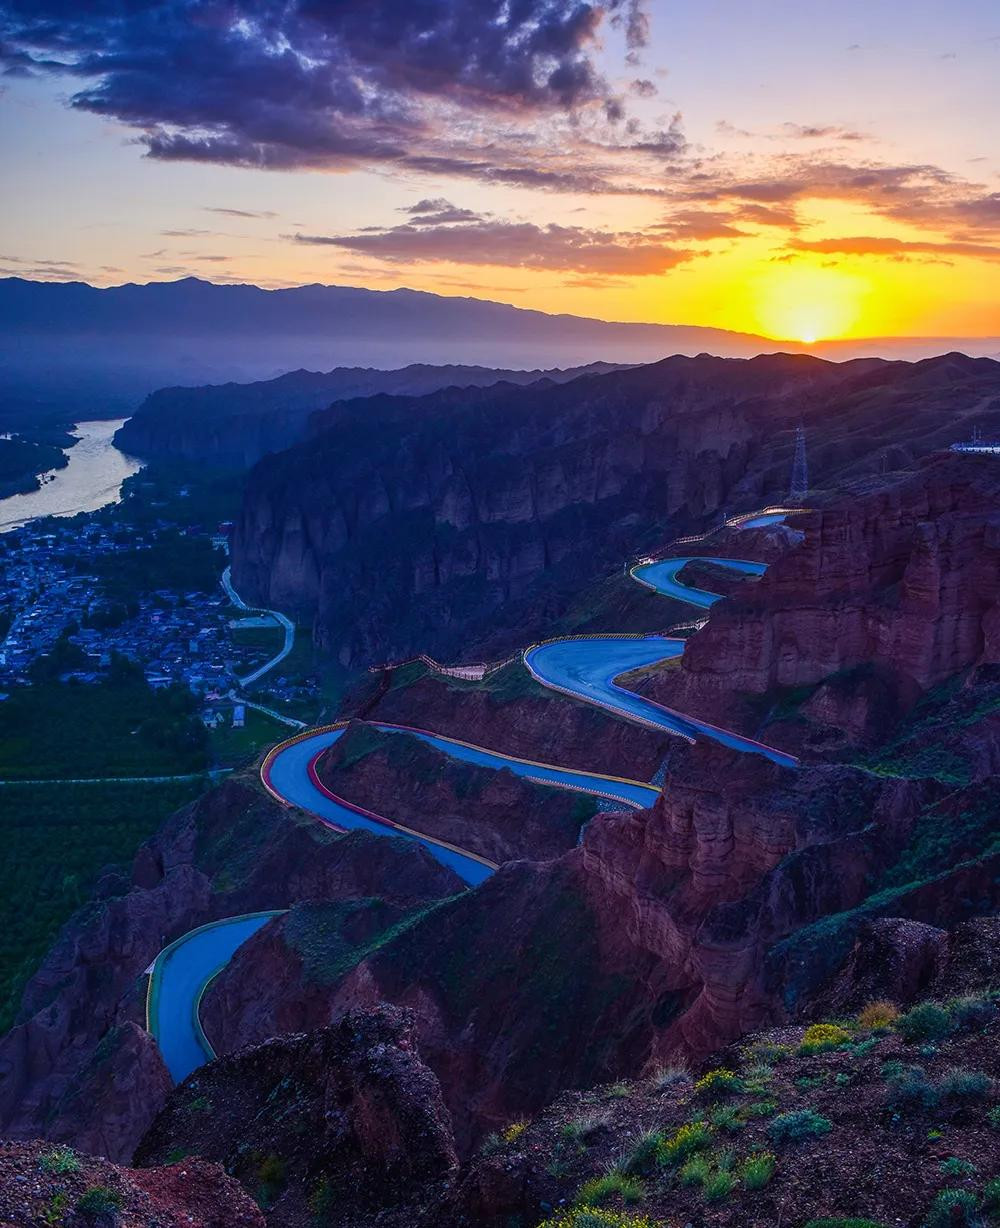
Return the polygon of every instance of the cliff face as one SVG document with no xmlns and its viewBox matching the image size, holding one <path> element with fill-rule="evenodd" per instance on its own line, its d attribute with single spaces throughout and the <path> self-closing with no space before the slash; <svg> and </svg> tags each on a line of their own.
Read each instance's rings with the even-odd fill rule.
<svg viewBox="0 0 1000 1228">
<path fill-rule="evenodd" d="M 17 1023 L 0 1042 L 0 1134 L 17 1138 L 47 1136 L 121 1160 L 127 1159 L 169 1090 L 171 1083 L 154 1042 L 144 1030 L 144 971 L 167 942 L 208 921 L 252 911 L 286 907 L 295 900 L 377 896 L 403 908 L 460 889 L 460 882 L 416 845 L 356 833 L 342 838 L 315 821 L 278 806 L 256 787 L 232 780 L 177 813 L 136 855 L 131 880 L 108 898 L 96 900 L 71 919 L 25 992 Z"/>
<path fill-rule="evenodd" d="M 869 716 L 906 708 L 923 692 L 969 667 L 1000 661 L 1000 494 L 996 482 L 996 462 L 990 457 L 950 456 L 930 461 L 916 474 L 795 518 L 804 538 L 799 546 L 774 562 L 760 582 L 741 585 L 728 600 L 714 607 L 708 624 L 688 641 L 679 669 L 647 687 L 649 695 L 708 718 L 731 710 L 734 692 L 749 696 L 776 695 L 795 688 L 815 688 L 803 712 L 819 723 L 839 724 L 854 741 L 874 734 Z"/>
<path fill-rule="evenodd" d="M 474 366 L 413 364 L 398 370 L 387 371 L 358 367 L 340 367 L 328 372 L 294 371 L 270 380 L 251 383 L 162 388 L 148 396 L 115 436 L 115 444 L 123 450 L 148 459 L 177 460 L 221 467 L 248 468 L 266 454 L 288 448 L 306 436 L 310 415 L 336 401 L 385 394 L 416 397 L 446 387 L 484 387 L 503 381 L 519 386 L 545 379 L 560 384 L 583 374 L 617 369 L 612 364 L 594 363 L 589 366 L 545 371 L 513 371 Z"/>
<path fill-rule="evenodd" d="M 725 504 L 781 498 L 787 486 L 794 425 L 807 421 L 813 475 L 825 481 L 850 471 L 877 472 L 887 448 L 895 465 L 956 436 L 969 407 L 1000 390 L 1000 364 L 956 358 L 921 364 L 862 362 L 842 365 L 778 355 L 749 360 L 672 358 L 651 366 L 550 386 L 443 392 L 420 399 L 376 398 L 339 405 L 313 419 L 314 439 L 260 464 L 250 477 L 233 541 L 233 581 L 248 596 L 312 621 L 315 643 L 350 666 L 426 652 L 439 657 L 504 652 L 546 631 L 575 593 L 640 548 L 702 524 Z"/>
</svg>

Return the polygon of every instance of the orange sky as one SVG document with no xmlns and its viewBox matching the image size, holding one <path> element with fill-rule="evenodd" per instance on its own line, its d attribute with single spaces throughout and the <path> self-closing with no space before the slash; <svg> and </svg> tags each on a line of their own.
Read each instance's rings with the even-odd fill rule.
<svg viewBox="0 0 1000 1228">
<path fill-rule="evenodd" d="M 315 282 L 415 288 L 608 319 L 709 325 L 803 341 L 866 336 L 1000 336 L 1000 19 L 994 3 L 844 0 L 835 6 L 813 0 L 711 0 L 681 9 L 651 0 L 594 0 L 594 21 L 580 27 L 572 0 L 526 0 L 527 25 L 511 31 L 448 26 L 455 6 L 428 0 L 429 29 L 403 29 L 393 0 L 373 0 L 367 10 L 278 7 L 280 30 L 257 30 L 234 3 L 205 25 L 192 24 L 189 0 L 161 0 L 118 21 L 81 9 L 75 25 L 42 21 L 50 0 L 37 0 L 37 16 L 7 31 L 18 71 L 7 79 L 0 133 L 0 275 L 86 280 L 103 285 L 191 276 L 276 286 Z M 525 77 L 523 47 L 542 18 L 565 23 L 563 49 L 538 57 Z M 73 61 L 78 54 L 93 65 L 84 76 Z M 345 80 L 366 87 L 351 97 Z"/>
</svg>

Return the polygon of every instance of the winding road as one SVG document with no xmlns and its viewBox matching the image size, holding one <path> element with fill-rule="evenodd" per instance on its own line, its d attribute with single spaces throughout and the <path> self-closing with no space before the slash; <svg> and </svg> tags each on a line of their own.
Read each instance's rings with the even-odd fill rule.
<svg viewBox="0 0 1000 1228">
<path fill-rule="evenodd" d="M 784 752 L 671 710 L 619 685 L 616 679 L 634 670 L 675 659 L 684 651 L 684 641 L 659 635 L 601 635 L 563 638 L 532 646 L 522 654 L 525 666 L 539 683 L 576 700 L 595 705 L 627 720 L 691 740 L 707 736 L 740 751 L 762 755 L 783 766 L 794 767 L 798 760 Z M 243 943 L 277 913 L 270 912 L 222 919 L 185 934 L 166 947 L 151 965 L 147 1005 L 147 1029 L 156 1037 L 171 1075 L 178 1081 L 215 1055 L 199 1021 L 199 1006 L 205 989 Z M 483 881 L 498 867 L 481 856 L 358 807 L 331 792 L 316 773 L 316 760 L 344 733 L 346 721 L 331 726 L 305 731 L 272 748 L 262 762 L 261 777 L 265 787 L 279 801 L 306 811 L 337 831 L 358 828 L 417 841 L 471 886 Z M 454 759 L 497 770 L 506 769 L 545 786 L 581 791 L 637 809 L 651 806 L 661 790 L 647 783 L 533 762 L 412 727 L 374 723 L 383 732 L 413 735 Z M 691 557 L 642 562 L 631 569 L 632 578 L 667 596 L 706 610 L 720 595 L 686 586 L 677 576 Z M 759 576 L 766 570 L 765 564 L 699 555 L 697 561 L 714 564 L 748 575 Z M 784 516 L 772 514 L 758 522 L 773 524 Z M 226 575 L 224 585 L 235 598 Z"/>
</svg>

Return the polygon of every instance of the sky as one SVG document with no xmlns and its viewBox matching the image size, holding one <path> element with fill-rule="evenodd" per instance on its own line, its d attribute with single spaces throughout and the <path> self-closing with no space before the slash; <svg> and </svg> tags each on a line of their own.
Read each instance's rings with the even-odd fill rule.
<svg viewBox="0 0 1000 1228">
<path fill-rule="evenodd" d="M 0 276 L 85 280 L 102 285 L 196 277 L 277 287 L 313 282 L 421 289 L 607 319 L 708 325 L 809 342 L 838 336 L 1000 336 L 1000 7 L 992 0 L 837 0 L 370 0 L 0 0 Z"/>
</svg>

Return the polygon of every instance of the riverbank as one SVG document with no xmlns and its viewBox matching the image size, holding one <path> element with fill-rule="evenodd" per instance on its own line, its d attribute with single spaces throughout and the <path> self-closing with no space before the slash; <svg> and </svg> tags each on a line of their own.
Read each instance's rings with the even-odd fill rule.
<svg viewBox="0 0 1000 1228">
<path fill-rule="evenodd" d="M 0 451 L 0 533 L 5 533 L 46 516 L 66 517 L 95 510 L 120 499 L 122 483 L 142 467 L 143 462 L 120 451 L 113 443 L 113 436 L 125 419 L 115 419 L 79 422 L 73 429 L 74 440 L 64 448 L 53 444 L 23 444 L 28 449 L 44 449 L 46 456 L 34 457 L 49 467 L 26 473 L 27 455 L 15 461 L 19 469 L 12 475 L 14 490 L 4 484 L 3 455 Z M 0 444 L 19 445 L 21 440 L 0 440 Z"/>
</svg>

